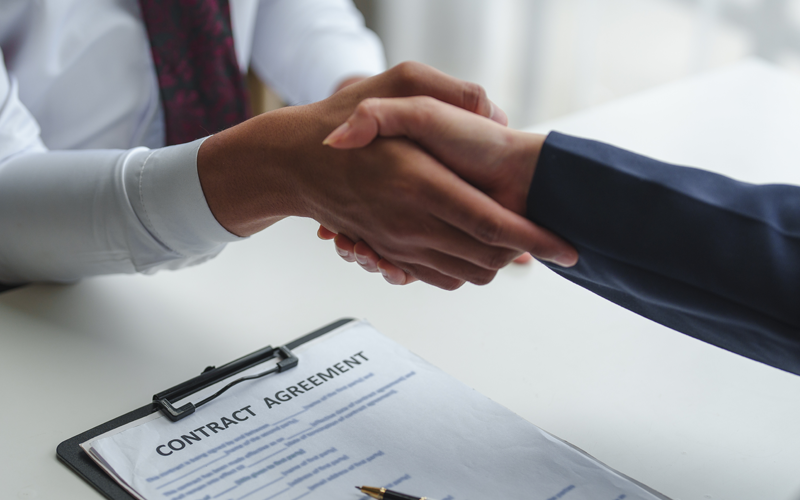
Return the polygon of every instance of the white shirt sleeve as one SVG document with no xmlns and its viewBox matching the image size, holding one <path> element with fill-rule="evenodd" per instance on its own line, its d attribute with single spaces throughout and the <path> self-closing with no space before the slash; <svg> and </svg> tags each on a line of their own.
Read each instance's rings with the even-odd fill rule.
<svg viewBox="0 0 800 500">
<path fill-rule="evenodd" d="M 0 236 L 0 283 L 8 284 L 41 281 L 73 281 L 87 276 L 114 273 L 153 272 L 159 269 L 172 269 L 202 262 L 218 254 L 227 242 L 240 239 L 220 226 L 207 206 L 197 174 L 196 157 L 202 139 L 188 144 L 158 149 L 47 151 L 40 138 L 38 124 L 19 99 L 16 81 L 8 77 L 4 65 L 0 65 Z"/>
<path fill-rule="evenodd" d="M 52 129 L 55 122 L 64 126 L 65 120 L 48 120 L 49 114 L 69 103 L 84 111 L 93 110 L 85 94 L 81 100 L 62 87 L 35 93 L 26 85 L 27 96 L 39 104 L 38 112 L 23 105 L 16 80 L 9 76 L 0 51 L 0 283 L 10 284 L 43 281 L 74 281 L 87 276 L 117 273 L 148 273 L 200 263 L 217 255 L 228 242 L 240 240 L 217 223 L 207 204 L 197 175 L 196 156 L 202 140 L 168 148 L 98 149 L 47 151 L 36 116 Z M 326 99 L 342 81 L 352 76 L 369 76 L 385 69 L 382 47 L 376 36 L 363 26 L 363 19 L 349 0 L 262 0 L 258 6 L 251 60 L 256 70 L 292 104 Z M 21 67 L 17 59 L 16 71 L 22 71 L 29 84 L 42 81 L 42 85 L 70 83 L 81 86 L 84 80 L 47 80 L 48 74 L 38 74 L 40 64 Z M 35 20 L 43 33 L 52 33 L 49 22 L 68 22 L 47 17 L 58 9 L 44 9 Z M 135 106 L 116 116 L 126 124 L 134 123 L 142 110 Z M 79 137 L 68 144 L 93 148 L 105 146 Z M 142 144 L 132 135 L 118 138 L 117 144 Z M 116 12 L 129 23 L 135 12 Z M 94 37 L 105 47 L 114 45 L 102 37 Z M 79 66 L 67 76 L 81 75 Z M 128 43 L 132 50 L 140 50 L 137 43 Z M 41 108 L 44 102 L 61 106 Z M 42 56 L 34 51 L 24 57 L 38 57 Z M 93 79 L 91 74 L 77 77 Z"/>
<path fill-rule="evenodd" d="M 257 13 L 251 59 L 251 65 L 261 79 L 275 89 L 288 104 L 305 104 L 329 97 L 344 80 L 355 76 L 372 76 L 385 70 L 386 63 L 382 45 L 378 37 L 364 26 L 363 18 L 350 0 L 261 0 Z"/>
</svg>

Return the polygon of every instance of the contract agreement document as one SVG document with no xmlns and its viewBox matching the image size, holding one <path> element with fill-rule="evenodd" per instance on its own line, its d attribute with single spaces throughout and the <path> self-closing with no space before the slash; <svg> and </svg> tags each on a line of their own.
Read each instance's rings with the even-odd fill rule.
<svg viewBox="0 0 800 500">
<path fill-rule="evenodd" d="M 364 321 L 351 323 L 293 350 L 300 363 L 291 370 L 239 384 L 184 419 L 173 423 L 158 412 L 82 444 L 83 449 L 136 498 L 151 500 L 237 500 L 358 499 L 367 498 L 353 487 L 364 484 L 385 487 L 438 500 L 490 500 L 497 499 L 586 500 L 659 499 L 666 498 L 613 470 L 488 399 L 377 332 Z"/>
</svg>

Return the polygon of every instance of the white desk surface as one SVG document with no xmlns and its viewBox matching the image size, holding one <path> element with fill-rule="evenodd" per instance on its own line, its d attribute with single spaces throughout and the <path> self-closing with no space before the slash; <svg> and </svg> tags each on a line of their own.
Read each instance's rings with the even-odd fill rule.
<svg viewBox="0 0 800 500">
<path fill-rule="evenodd" d="M 0 499 L 57 499 L 100 498 L 96 492 L 55 458 L 55 447 L 63 440 L 148 402 L 153 394 L 196 374 L 208 364 L 221 364 L 267 344 L 277 345 L 343 316 L 365 317 L 384 333 L 534 423 L 584 449 L 606 463 L 676 499 L 800 499 L 800 378 L 719 350 L 638 317 L 556 276 L 541 265 L 507 268 L 487 287 L 468 286 L 452 294 L 418 284 L 400 289 L 337 258 L 330 243 L 317 240 L 312 220 L 289 220 L 243 243 L 229 246 L 217 259 L 196 268 L 154 275 L 93 278 L 72 286 L 37 285 L 0 295 L 0 372 L 2 403 L 0 414 Z M 746 180 L 800 182 L 800 81 L 762 63 L 749 62 L 712 74 L 682 81 L 539 127 L 600 139 L 661 159 L 714 169 Z"/>
</svg>

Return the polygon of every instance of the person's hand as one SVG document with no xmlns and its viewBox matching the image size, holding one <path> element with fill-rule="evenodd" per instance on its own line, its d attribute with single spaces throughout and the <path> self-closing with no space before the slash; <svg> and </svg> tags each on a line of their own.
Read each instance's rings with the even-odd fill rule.
<svg viewBox="0 0 800 500">
<path fill-rule="evenodd" d="M 380 139 L 361 149 L 339 150 L 322 146 L 322 139 L 347 118 L 361 101 L 372 96 L 403 96 L 425 94 L 505 124 L 505 116 L 493 106 L 479 86 L 463 82 L 420 64 L 406 63 L 373 78 L 347 86 L 328 99 L 310 105 L 285 108 L 261 115 L 208 138 L 199 149 L 197 163 L 201 184 L 212 213 L 226 229 L 242 237 L 255 233 L 289 215 L 310 217 L 331 230 L 367 244 L 411 275 L 445 289 L 457 288 L 465 281 L 487 283 L 498 270 L 526 248 L 542 245 L 553 255 L 563 252 L 566 243 L 542 231 L 522 217 L 500 206 L 407 140 Z"/>
<path fill-rule="evenodd" d="M 447 104 L 427 97 L 412 97 L 399 99 L 369 99 L 360 104 L 352 116 L 325 139 L 325 143 L 333 148 L 344 149 L 364 147 L 377 137 L 406 137 L 418 143 L 441 162 L 449 167 L 461 177 L 480 189 L 507 208 L 522 216 L 525 212 L 528 192 L 544 137 L 511 130 Z M 348 261 L 357 260 L 366 270 L 379 270 L 390 283 L 403 284 L 410 282 L 410 275 L 362 242 L 355 243 L 341 233 L 337 235 L 327 227 L 321 227 L 318 235 L 325 240 L 335 237 L 337 252 Z M 563 266 L 571 266 L 577 262 L 577 252 L 571 247 L 560 255 L 549 255 L 536 248 L 530 249 L 533 255 Z"/>
</svg>

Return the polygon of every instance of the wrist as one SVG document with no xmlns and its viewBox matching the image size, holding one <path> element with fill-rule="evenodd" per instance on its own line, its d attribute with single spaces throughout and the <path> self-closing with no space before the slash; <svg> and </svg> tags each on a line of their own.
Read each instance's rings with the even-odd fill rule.
<svg viewBox="0 0 800 500">
<path fill-rule="evenodd" d="M 219 223 L 229 231 L 239 236 L 249 236 L 266 228 L 287 216 L 304 214 L 301 197 L 298 193 L 296 173 L 306 163 L 298 156 L 309 151 L 317 143 L 321 143 L 325 130 L 315 131 L 314 121 L 305 119 L 308 113 L 307 106 L 282 109 L 260 115 L 236 126 L 209 137 L 200 147 L 197 157 L 197 167 L 201 185 L 210 209 Z"/>
<path fill-rule="evenodd" d="M 546 136 L 513 130 L 509 130 L 510 136 L 510 144 L 508 149 L 511 153 L 507 160 L 507 167 L 506 183 L 500 191 L 508 198 L 498 201 L 507 208 L 521 215 L 525 215 L 528 196 L 538 161 Z"/>
</svg>

